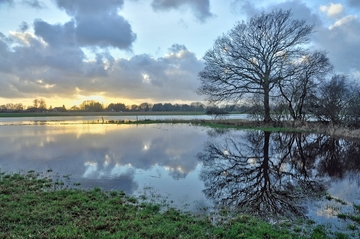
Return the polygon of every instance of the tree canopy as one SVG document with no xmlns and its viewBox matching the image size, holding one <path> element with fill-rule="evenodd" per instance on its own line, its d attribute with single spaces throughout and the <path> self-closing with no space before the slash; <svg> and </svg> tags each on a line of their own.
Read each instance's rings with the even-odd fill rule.
<svg viewBox="0 0 360 239">
<path fill-rule="evenodd" d="M 246 96 L 255 95 L 261 95 L 264 109 L 264 121 L 267 122 L 273 121 L 270 114 L 270 98 L 279 92 L 280 83 L 294 76 L 299 76 L 305 74 L 307 69 L 304 65 L 304 59 L 307 59 L 310 53 L 306 46 L 309 43 L 311 34 L 315 26 L 306 24 L 305 20 L 300 20 L 292 18 L 291 10 L 276 9 L 270 12 L 258 14 L 251 18 L 249 22 L 243 22 L 237 23 L 233 29 L 219 37 L 215 42 L 213 48 L 207 51 L 204 57 L 205 63 L 205 67 L 199 74 L 199 79 L 201 83 L 198 93 L 207 96 L 207 100 L 213 103 L 225 101 L 238 102 Z M 322 57 L 312 57 L 312 59 L 318 59 L 325 60 Z M 328 66 L 325 64 L 318 64 L 318 66 Z"/>
</svg>

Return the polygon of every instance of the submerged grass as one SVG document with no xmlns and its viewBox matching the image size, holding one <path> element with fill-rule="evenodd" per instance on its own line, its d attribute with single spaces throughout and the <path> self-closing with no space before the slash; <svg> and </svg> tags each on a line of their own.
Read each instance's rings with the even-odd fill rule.
<svg viewBox="0 0 360 239">
<path fill-rule="evenodd" d="M 95 188 L 91 190 L 83 190 L 64 187 L 50 179 L 33 172 L 29 172 L 25 174 L 0 174 L 0 238 L 136 238 L 276 238 L 326 238 L 326 232 L 321 228 L 316 228 L 309 232 L 304 230 L 301 226 L 295 225 L 296 231 L 288 230 L 289 226 L 272 225 L 247 215 L 240 215 L 225 222 L 214 224 L 207 215 L 198 216 L 171 208 L 165 208 L 161 205 L 156 203 L 147 203 L 137 198 L 127 196 L 123 191 L 104 191 L 99 188 Z"/>
</svg>

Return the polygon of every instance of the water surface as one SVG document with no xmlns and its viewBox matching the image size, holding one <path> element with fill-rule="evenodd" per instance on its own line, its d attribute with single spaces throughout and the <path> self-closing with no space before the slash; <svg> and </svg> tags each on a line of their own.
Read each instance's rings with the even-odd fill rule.
<svg viewBox="0 0 360 239">
<path fill-rule="evenodd" d="M 227 207 L 235 211 L 244 212 L 268 218 L 275 216 L 290 218 L 306 216 L 318 222 L 338 225 L 342 223 L 335 215 L 351 210 L 353 203 L 360 204 L 359 188 L 360 184 L 360 147 L 358 143 L 337 139 L 322 135 L 310 134 L 271 133 L 260 131 L 228 130 L 213 130 L 208 128 L 183 124 L 120 125 L 104 124 L 60 124 L 0 125 L 0 170 L 7 172 L 25 172 L 33 170 L 55 177 L 70 176 L 72 182 L 79 182 L 81 188 L 87 189 L 98 186 L 106 190 L 122 190 L 131 195 L 141 195 L 150 190 L 165 197 L 180 209 L 199 211 L 207 207 L 212 208 Z M 324 195 L 324 191 L 341 200 L 342 204 L 334 200 L 328 201 Z"/>
<path fill-rule="evenodd" d="M 142 115 L 136 116 L 138 115 L 99 116 L 46 116 L 46 112 L 44 117 L 0 117 L 0 126 L 13 125 L 57 125 L 72 124 L 95 123 L 99 123 L 111 121 L 128 121 L 153 120 L 182 120 L 205 119 L 207 120 L 214 119 L 214 116 L 206 115 L 205 114 L 201 115 Z M 230 114 L 221 116 L 222 118 L 227 119 L 247 119 L 249 118 L 247 114 Z"/>
</svg>

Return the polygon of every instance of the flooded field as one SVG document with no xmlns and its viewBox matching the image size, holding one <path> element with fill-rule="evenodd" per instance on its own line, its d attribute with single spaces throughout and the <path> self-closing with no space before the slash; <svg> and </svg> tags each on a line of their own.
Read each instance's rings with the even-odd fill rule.
<svg viewBox="0 0 360 239">
<path fill-rule="evenodd" d="M 203 212 L 205 208 L 212 210 L 223 207 L 229 208 L 234 211 L 249 213 L 267 218 L 280 217 L 292 218 L 305 216 L 319 223 L 328 223 L 334 226 L 340 227 L 347 223 L 338 218 L 337 214 L 352 210 L 352 204 L 360 204 L 360 145 L 356 142 L 351 142 L 322 135 L 308 134 L 273 133 L 260 131 L 232 130 L 215 130 L 208 128 L 183 124 L 120 125 L 104 124 L 33 124 L 28 125 L 14 124 L 3 124 L 0 128 L 0 171 L 12 173 L 33 170 L 67 182 L 71 187 L 72 183 L 81 183 L 78 187 L 86 189 L 100 187 L 106 190 L 124 190 L 127 194 L 139 196 L 147 193 L 160 195 L 175 207 L 196 212 Z"/>
<path fill-rule="evenodd" d="M 203 114 L 199 115 L 161 115 L 155 114 L 151 115 L 133 115 L 123 114 L 125 115 L 107 116 L 59 116 L 37 117 L 0 117 L 0 126 L 11 125 L 61 125 L 91 123 L 99 123 L 113 121 L 130 121 L 153 120 L 186 120 L 203 119 L 207 120 L 214 119 L 214 116 L 207 115 Z M 248 119 L 248 114 L 230 114 L 222 116 L 222 118 L 227 119 Z"/>
</svg>

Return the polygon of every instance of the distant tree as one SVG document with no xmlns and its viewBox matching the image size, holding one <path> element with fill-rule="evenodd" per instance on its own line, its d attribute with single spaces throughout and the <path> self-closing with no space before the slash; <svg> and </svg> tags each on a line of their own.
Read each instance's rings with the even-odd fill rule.
<svg viewBox="0 0 360 239">
<path fill-rule="evenodd" d="M 41 98 L 42 99 L 38 100 L 39 107 L 38 108 L 42 110 L 46 110 L 47 107 L 46 104 L 45 100 Z"/>
<path fill-rule="evenodd" d="M 318 92 L 313 94 L 311 98 L 309 110 L 318 120 L 325 122 L 331 122 L 335 124 L 339 124 L 343 122 L 346 117 L 349 104 L 351 100 L 350 96 L 351 94 L 350 87 L 347 83 L 347 78 L 345 75 L 341 75 L 337 74 L 337 75 L 332 76 L 330 80 L 325 82 L 320 86 Z"/>
<path fill-rule="evenodd" d="M 121 111 L 126 111 L 126 107 L 125 104 L 121 103 L 117 103 L 115 104 L 111 103 L 107 108 L 109 110 L 119 111 L 117 112 Z"/>
<path fill-rule="evenodd" d="M 277 9 L 268 13 L 264 13 L 252 17 L 248 23 L 239 23 L 229 32 L 218 38 L 215 42 L 213 48 L 206 52 L 204 57 L 205 63 L 205 68 L 199 74 L 201 85 L 198 91 L 199 94 L 207 96 L 207 100 L 211 103 L 226 101 L 231 101 L 237 103 L 247 95 L 252 94 L 261 95 L 264 112 L 264 121 L 268 122 L 272 121 L 270 110 L 270 102 L 271 92 L 284 80 L 296 74 L 302 69 L 302 65 L 297 63 L 302 57 L 308 55 L 307 51 L 303 46 L 309 42 L 309 37 L 313 30 L 313 26 L 306 24 L 305 20 L 299 20 L 293 19 L 290 10 L 286 11 Z"/>
<path fill-rule="evenodd" d="M 39 100 L 38 99 L 34 99 L 33 102 L 33 107 L 38 108 L 39 106 Z"/>
<path fill-rule="evenodd" d="M 131 104 L 130 110 L 133 111 L 138 111 L 139 109 L 138 105 L 134 104 L 132 106 Z"/>
<path fill-rule="evenodd" d="M 353 88 L 353 91 L 351 95 L 347 112 L 348 117 L 347 120 L 348 121 L 351 123 L 355 124 L 358 126 L 360 126 L 360 102 L 360 87 L 358 86 L 357 86 Z"/>
<path fill-rule="evenodd" d="M 176 103 L 176 104 L 173 105 L 174 111 L 181 111 L 181 105 Z"/>
<path fill-rule="evenodd" d="M 2 110 L 11 111 L 20 111 L 24 110 L 25 107 L 24 107 L 22 103 L 7 103 L 7 104 L 0 106 L 1 111 Z"/>
<path fill-rule="evenodd" d="M 210 115 L 214 117 L 215 119 L 220 117 L 221 116 L 227 115 L 230 112 L 227 112 L 224 108 L 220 108 L 216 106 L 211 106 L 206 108 L 206 112 L 204 112 L 208 115 Z"/>
<path fill-rule="evenodd" d="M 77 111 L 81 110 L 80 107 L 79 107 L 75 105 L 71 107 L 70 110 L 73 111 Z"/>
<path fill-rule="evenodd" d="M 146 112 L 150 110 L 149 103 L 145 102 L 143 103 L 141 103 L 138 108 L 139 111 L 145 111 Z"/>
<path fill-rule="evenodd" d="M 325 75 L 329 73 L 332 69 L 332 65 L 330 64 L 329 60 L 326 56 L 326 52 L 317 51 L 302 58 L 299 64 L 299 71 L 295 72 L 295 74 L 279 82 L 279 89 L 281 93 L 283 101 L 277 106 L 281 108 L 281 104 L 288 105 L 283 109 L 288 111 L 291 116 L 293 120 L 303 120 L 305 116 L 304 112 L 309 96 L 317 90 L 317 85 L 323 81 Z M 282 114 L 285 112 L 278 112 L 277 116 Z"/>
<path fill-rule="evenodd" d="M 203 103 L 199 102 L 194 102 L 192 103 L 191 104 L 192 109 L 193 107 L 193 111 L 204 111 L 205 107 Z"/>
<path fill-rule="evenodd" d="M 85 101 L 79 106 L 80 110 L 92 112 L 98 112 L 103 111 L 103 105 L 100 103 L 93 100 L 87 100 Z"/>
<path fill-rule="evenodd" d="M 157 103 L 153 105 L 152 110 L 153 111 L 163 111 L 163 104 L 161 103 Z"/>
<path fill-rule="evenodd" d="M 181 106 L 181 110 L 187 112 L 185 111 L 190 111 L 190 106 L 188 104 L 184 104 Z"/>
<path fill-rule="evenodd" d="M 164 111 L 174 111 L 174 106 L 170 103 L 164 103 L 163 107 Z"/>
</svg>

